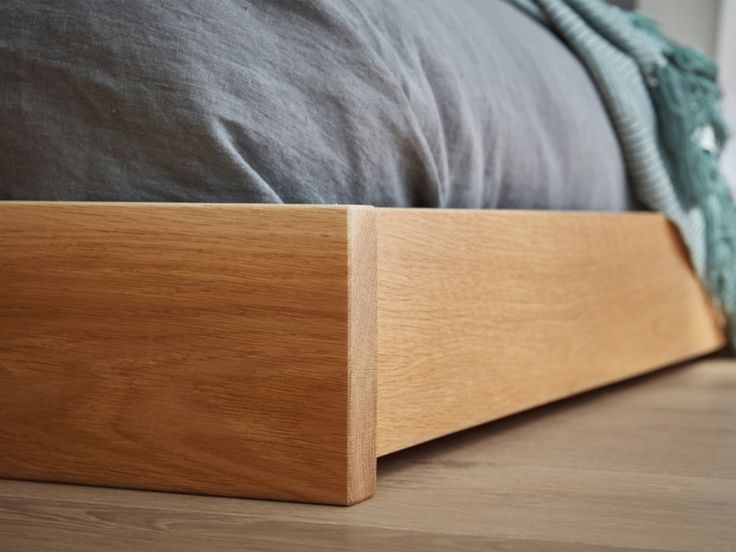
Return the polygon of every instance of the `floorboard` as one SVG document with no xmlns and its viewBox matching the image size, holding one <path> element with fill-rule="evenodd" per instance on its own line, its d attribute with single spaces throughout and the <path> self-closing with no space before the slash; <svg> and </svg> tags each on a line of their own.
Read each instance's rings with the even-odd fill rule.
<svg viewBox="0 0 736 552">
<path fill-rule="evenodd" d="M 666 370 L 487 425 L 380 459 L 376 498 L 350 508 L 231 499 L 0 480 L 0 551 L 83 551 L 316 550 L 473 550 L 515 552 L 733 551 L 736 540 L 736 360 L 712 359 Z"/>
</svg>

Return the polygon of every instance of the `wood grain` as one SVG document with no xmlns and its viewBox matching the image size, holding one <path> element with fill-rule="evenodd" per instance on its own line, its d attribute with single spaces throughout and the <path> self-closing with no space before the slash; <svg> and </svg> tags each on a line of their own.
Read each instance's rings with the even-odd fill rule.
<svg viewBox="0 0 736 552">
<path fill-rule="evenodd" d="M 376 218 L 374 209 L 353 207 L 347 211 L 348 279 L 348 341 L 347 345 L 348 365 L 347 445 L 348 473 L 347 504 L 354 504 L 374 494 L 376 477 L 376 447 L 377 359 L 377 269 Z"/>
<path fill-rule="evenodd" d="M 376 497 L 351 508 L 330 508 L 308 505 L 7 481 L 0 481 L 0 550 L 19 551 L 129 552 L 278 550 L 291 551 L 380 551 L 627 552 L 732 552 L 736 536 L 736 417 L 736 361 L 711 360 L 660 372 L 560 402 L 384 457 L 379 461 L 378 490 Z"/>
<path fill-rule="evenodd" d="M 367 207 L 126 204 L 10 203 L 0 203 L 0 417 L 0 474 L 15 477 L 352 505 L 374 493 L 375 457 L 528 408 L 717 349 L 725 342 L 709 303 L 690 268 L 676 232 L 659 214 L 631 214 L 375 209 Z"/>
<path fill-rule="evenodd" d="M 370 208 L 217 205 L 25 203 L 0 203 L 0 474 L 11 477 L 239 496 L 345 504 L 365 499 L 373 493 L 375 470 L 375 277 L 375 246 L 371 240 L 349 243 L 352 236 L 374 235 Z"/>
<path fill-rule="evenodd" d="M 692 271 L 675 229 L 661 215 L 646 213 L 629 214 L 401 209 L 378 209 L 378 396 L 377 449 L 379 456 L 522 410 L 721 348 L 725 340 L 709 302 Z"/>
</svg>

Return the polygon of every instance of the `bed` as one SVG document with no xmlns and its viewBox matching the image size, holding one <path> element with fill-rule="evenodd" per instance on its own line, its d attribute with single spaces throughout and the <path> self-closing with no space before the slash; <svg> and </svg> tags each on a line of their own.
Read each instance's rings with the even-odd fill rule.
<svg viewBox="0 0 736 552">
<path fill-rule="evenodd" d="M 199 2 L 84 2 L 6 2 L 0 9 L 0 64 L 8 78 L 3 114 L 0 220 L 0 418 L 0 476 L 334 504 L 354 504 L 374 494 L 377 456 L 724 347 L 723 320 L 696 278 L 677 230 L 660 214 L 638 212 L 629 189 L 620 147 L 595 86 L 579 62 L 555 35 L 505 2 L 436 2 L 232 2 L 206 8 Z"/>
</svg>

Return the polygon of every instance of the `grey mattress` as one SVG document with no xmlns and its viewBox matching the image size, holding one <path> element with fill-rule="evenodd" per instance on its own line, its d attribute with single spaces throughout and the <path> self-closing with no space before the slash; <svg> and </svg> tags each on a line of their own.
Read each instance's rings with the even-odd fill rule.
<svg viewBox="0 0 736 552">
<path fill-rule="evenodd" d="M 6 0 L 0 3 L 0 199 L 328 203 L 351 203 L 398 206 L 620 210 L 632 207 L 619 146 L 597 90 L 579 61 L 555 35 L 501 0 Z"/>
</svg>

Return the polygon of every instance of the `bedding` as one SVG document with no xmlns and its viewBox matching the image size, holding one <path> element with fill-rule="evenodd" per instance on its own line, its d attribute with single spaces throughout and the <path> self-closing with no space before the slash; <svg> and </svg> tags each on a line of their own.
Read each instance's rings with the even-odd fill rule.
<svg viewBox="0 0 736 552">
<path fill-rule="evenodd" d="M 6 0 L 0 4 L 0 72 L 4 89 L 0 97 L 0 199 L 61 200 L 333 203 L 474 208 L 526 208 L 622 210 L 636 206 L 629 191 L 620 145 L 595 85 L 575 54 L 550 30 L 503 0 L 306 0 L 201 2 L 197 0 Z"/>
<path fill-rule="evenodd" d="M 729 322 L 729 337 L 732 348 L 736 351 L 736 204 L 719 166 L 719 158 L 728 137 L 728 131 L 721 110 L 716 64 L 702 52 L 676 43 L 661 34 L 655 23 L 641 14 L 624 12 L 597 0 L 512 0 L 522 9 L 557 32 L 578 55 L 595 79 L 606 103 L 619 137 L 630 174 L 630 183 L 638 198 L 650 209 L 664 213 L 680 230 L 696 271 Z"/>
</svg>

